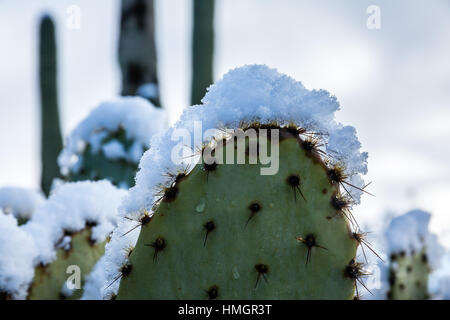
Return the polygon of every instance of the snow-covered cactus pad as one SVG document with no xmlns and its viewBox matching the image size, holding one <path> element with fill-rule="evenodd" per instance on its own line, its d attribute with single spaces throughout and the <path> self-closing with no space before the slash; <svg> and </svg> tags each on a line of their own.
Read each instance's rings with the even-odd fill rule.
<svg viewBox="0 0 450 320">
<path fill-rule="evenodd" d="M 2 210 L 4 214 L 10 214 L 14 216 L 18 221 L 19 225 L 26 223 L 30 219 L 33 214 L 45 201 L 45 197 L 39 192 L 35 190 L 26 188 L 18 187 L 2 187 L 0 190 L 0 210 Z"/>
<path fill-rule="evenodd" d="M 17 220 L 11 215 L 3 214 L 0 208 L 0 300 L 18 299 L 22 299 L 26 298 L 29 285 L 33 278 L 34 269 L 33 268 L 33 259 L 37 253 L 32 237 L 23 230 L 17 224 Z"/>
<path fill-rule="evenodd" d="M 428 291 L 428 281 L 429 275 L 433 268 L 438 264 L 440 254 L 442 249 L 438 243 L 436 236 L 429 233 L 428 228 L 430 217 L 429 213 L 419 210 L 413 210 L 392 220 L 386 232 L 390 255 L 389 276 L 388 280 L 389 284 L 389 289 L 387 293 L 387 298 L 395 300 L 421 300 L 430 298 Z"/>
<path fill-rule="evenodd" d="M 104 252 L 104 246 L 108 236 L 117 223 L 117 209 L 121 200 L 126 192 L 115 187 L 109 181 L 87 182 L 65 183 L 54 190 L 50 198 L 37 210 L 28 223 L 20 227 L 2 233 L 9 241 L 2 242 L 0 256 L 0 273 L 5 279 L 0 278 L 0 287 L 5 292 L 5 296 L 17 299 L 50 299 L 77 298 L 81 296 L 82 290 L 83 278 L 88 275 L 94 265 Z M 80 288 L 67 288 L 66 281 L 76 268 L 79 272 Z M 19 236 L 32 243 L 20 242 Z M 20 268 L 11 268 L 7 266 L 20 266 Z M 72 283 L 76 286 L 76 280 Z"/>
<path fill-rule="evenodd" d="M 353 127 L 345 127 L 335 122 L 333 114 L 338 108 L 337 100 L 325 91 L 308 91 L 300 83 L 265 66 L 253 65 L 232 70 L 210 88 L 201 105 L 187 108 L 175 126 L 152 139 L 152 147 L 142 158 L 136 186 L 131 189 L 124 203 L 124 221 L 114 232 L 106 251 L 103 264 L 115 267 L 107 273 L 103 293 L 105 298 L 136 299 L 349 299 L 354 296 L 356 282 L 366 275 L 360 263 L 355 261 L 356 251 L 362 237 L 351 229 L 354 221 L 350 211 L 352 204 L 359 202 L 364 186 L 360 173 L 365 174 L 367 154 L 359 152 L 360 146 Z M 279 148 L 279 167 L 275 174 L 261 175 L 261 169 L 269 167 L 249 158 L 261 159 L 260 149 L 252 151 L 248 144 L 252 139 L 246 140 L 245 154 L 246 164 L 221 164 L 220 157 L 226 158 L 228 150 L 234 149 L 236 141 L 233 134 L 222 136 L 223 128 L 267 133 L 271 156 L 276 144 Z M 202 126 L 202 133 L 209 129 L 221 129 L 212 133 L 208 131 L 199 141 L 194 137 L 192 149 L 211 152 L 213 160 L 200 161 L 190 170 L 183 164 L 175 163 L 172 152 L 180 142 L 172 138 L 178 128 L 194 135 L 197 120 Z M 134 248 L 127 235 L 136 232 L 140 234 Z M 135 220 L 134 228 L 127 227 L 131 218 Z M 217 141 L 225 142 L 223 147 Z"/>
<path fill-rule="evenodd" d="M 142 155 L 149 147 L 151 137 L 156 133 L 166 128 L 167 124 L 165 113 L 162 109 L 157 108 L 145 99 L 138 97 L 123 97 L 110 102 L 103 103 L 91 112 L 88 117 L 79 124 L 69 137 L 65 146 L 58 159 L 62 174 L 72 181 L 108 179 L 115 185 L 126 188 L 133 185 L 138 163 Z"/>
</svg>

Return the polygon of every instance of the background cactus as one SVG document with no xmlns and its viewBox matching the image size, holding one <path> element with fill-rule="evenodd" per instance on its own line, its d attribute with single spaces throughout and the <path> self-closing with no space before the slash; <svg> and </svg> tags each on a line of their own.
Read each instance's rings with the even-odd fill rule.
<svg viewBox="0 0 450 320">
<path fill-rule="evenodd" d="M 74 299 L 81 296 L 84 279 L 104 252 L 104 247 L 109 234 L 117 223 L 117 209 L 125 191 L 116 188 L 107 181 L 91 182 L 68 183 L 58 186 L 44 205 L 39 208 L 28 223 L 23 226 L 18 227 L 16 222 L 12 223 L 6 220 L 5 226 L 0 226 L 0 232 L 5 238 L 0 249 L 0 291 L 5 292 L 4 296 L 14 299 Z M 69 288 L 66 281 L 69 277 L 67 266 L 75 266 L 79 268 L 79 288 Z M 13 217 L 5 216 L 0 218 L 3 220 Z"/>
<path fill-rule="evenodd" d="M 420 300 L 427 299 L 431 297 L 428 291 L 428 282 L 431 271 L 437 267 L 439 263 L 439 258 L 442 253 L 442 249 L 437 240 L 437 237 L 429 232 L 428 227 L 431 214 L 420 210 L 414 210 L 393 219 L 386 231 L 388 242 L 390 256 L 388 276 L 389 289 L 387 292 L 387 298 L 394 300 Z"/>
<path fill-rule="evenodd" d="M 407 254 L 403 251 L 398 254 L 391 254 L 390 260 L 389 277 L 390 289 L 388 293 L 388 299 L 397 300 L 422 300 L 431 298 L 428 292 L 428 280 L 431 268 L 428 262 L 426 251 L 424 250 L 418 252 L 414 252 Z"/>
<path fill-rule="evenodd" d="M 94 180 L 107 179 L 117 186 L 127 188 L 133 186 L 138 162 L 144 151 L 149 148 L 152 135 L 166 127 L 165 111 L 154 107 L 151 103 L 140 97 L 125 97 L 109 102 L 103 103 L 91 112 L 73 131 L 69 137 L 64 149 L 58 159 L 63 174 L 69 181 Z"/>
<path fill-rule="evenodd" d="M 354 262 L 358 243 L 350 230 L 347 209 L 348 203 L 341 197 L 338 184 L 330 176 L 330 171 L 322 161 L 317 150 L 299 136 L 296 129 L 281 129 L 280 156 L 280 167 L 277 175 L 260 175 L 261 165 L 198 164 L 186 177 L 183 172 L 174 178 L 172 186 L 162 190 L 161 201 L 153 216 L 143 224 L 138 242 L 127 263 L 121 270 L 123 276 L 117 299 L 349 299 L 353 298 L 356 280 L 364 274 L 360 266 Z M 228 143 L 233 143 L 233 136 Z"/>
<path fill-rule="evenodd" d="M 79 267 L 82 274 L 89 273 L 97 261 L 104 253 L 104 248 L 106 241 L 98 243 L 92 238 L 92 226 L 88 223 L 85 228 L 74 233 L 66 232 L 66 234 L 60 243 L 56 245 L 56 260 L 47 265 L 38 265 L 35 270 L 33 282 L 28 291 L 29 293 L 27 299 L 32 300 L 47 300 L 70 299 L 79 299 L 82 294 L 82 290 L 69 290 L 65 284 L 69 275 L 67 272 L 69 266 L 75 266 Z"/>
<path fill-rule="evenodd" d="M 62 138 L 59 121 L 58 99 L 57 88 L 57 55 L 54 23 L 50 16 L 44 16 L 41 21 L 40 26 L 39 57 L 39 75 L 40 87 L 41 109 L 41 161 L 42 165 L 41 182 L 41 187 L 45 194 L 48 196 L 54 178 L 59 177 L 59 168 L 57 162 L 57 158 L 62 148 Z"/>
</svg>

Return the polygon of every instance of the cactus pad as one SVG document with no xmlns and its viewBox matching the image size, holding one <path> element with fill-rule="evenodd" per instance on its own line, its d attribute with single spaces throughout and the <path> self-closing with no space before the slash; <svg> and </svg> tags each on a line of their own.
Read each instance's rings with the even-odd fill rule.
<svg viewBox="0 0 450 320">
<path fill-rule="evenodd" d="M 208 164 L 199 162 L 189 174 L 179 173 L 169 187 L 161 188 L 161 199 L 155 206 L 154 214 L 142 226 L 138 241 L 127 262 L 121 269 L 121 281 L 117 299 L 353 299 L 357 277 L 362 275 L 360 265 L 354 262 L 358 243 L 352 235 L 347 208 L 348 202 L 340 193 L 338 182 L 334 181 L 313 140 L 303 140 L 296 130 L 284 128 L 280 130 L 279 157 L 279 171 L 274 175 L 260 175 L 261 164 L 248 164 L 251 156 L 247 151 L 245 164 Z M 235 143 L 233 139 L 228 139 L 227 143 Z"/>
<path fill-rule="evenodd" d="M 389 271 L 390 290 L 388 293 L 388 298 L 394 300 L 423 300 L 429 298 L 428 289 L 428 277 L 431 270 L 426 253 L 423 249 L 422 251 L 409 254 L 403 252 L 391 255 L 391 265 Z"/>
<path fill-rule="evenodd" d="M 82 280 L 84 275 L 88 275 L 91 270 L 97 261 L 104 253 L 105 242 L 101 243 L 96 243 L 91 240 L 91 227 L 88 228 L 71 235 L 71 241 L 69 246 L 57 250 L 57 259 L 48 265 L 36 267 L 33 282 L 29 290 L 29 294 L 28 299 L 32 300 L 36 299 L 43 300 L 72 299 L 76 299 L 81 298 L 82 290 L 75 290 L 70 297 L 66 296 L 62 291 L 63 286 L 70 275 L 66 272 L 68 267 L 72 265 L 76 265 L 80 268 Z M 82 287 L 83 281 L 80 282 Z"/>
</svg>

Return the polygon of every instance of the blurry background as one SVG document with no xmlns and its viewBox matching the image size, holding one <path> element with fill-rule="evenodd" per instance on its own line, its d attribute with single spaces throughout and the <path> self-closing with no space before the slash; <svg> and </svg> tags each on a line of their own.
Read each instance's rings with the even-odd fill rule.
<svg viewBox="0 0 450 320">
<path fill-rule="evenodd" d="M 447 201 L 450 194 L 450 23 L 450 2 L 446 0 L 382 0 L 347 0 L 343 1 L 327 0 L 215 0 L 215 30 L 213 71 L 215 81 L 231 68 L 245 64 L 264 63 L 301 81 L 308 89 L 323 88 L 337 96 L 343 109 L 336 114 L 339 121 L 356 127 L 364 151 L 369 151 L 369 173 L 366 181 L 374 181 L 368 189 L 377 197 L 363 196 L 362 204 L 355 209 L 356 218 L 371 231 L 379 231 L 388 214 L 396 215 L 412 208 L 422 208 L 433 213 L 430 229 L 438 233 L 443 244 L 450 248 L 450 210 Z M 0 127 L 0 186 L 11 185 L 39 188 L 40 182 L 40 110 L 38 76 L 38 45 L 39 21 L 44 13 L 50 13 L 55 20 L 58 60 L 58 96 L 62 131 L 64 137 L 100 102 L 119 95 L 121 91 L 121 74 L 117 57 L 120 21 L 120 0 L 34 0 L 0 0 Z M 193 3 L 189 0 L 155 0 L 155 32 L 161 105 L 168 110 L 172 124 L 191 101 L 191 52 L 193 20 Z M 365 23 L 370 16 L 366 11 L 370 4 L 380 7 L 381 29 L 369 29 Z M 69 9 L 72 4 L 80 8 L 80 29 L 68 27 Z"/>
</svg>

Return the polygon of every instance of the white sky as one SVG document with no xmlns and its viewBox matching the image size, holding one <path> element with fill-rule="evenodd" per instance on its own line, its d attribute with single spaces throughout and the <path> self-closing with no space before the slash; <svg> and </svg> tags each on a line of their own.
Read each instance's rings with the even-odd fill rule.
<svg viewBox="0 0 450 320">
<path fill-rule="evenodd" d="M 446 0 L 388 1 L 342 0 L 217 0 L 215 74 L 216 80 L 230 68 L 249 63 L 265 63 L 303 82 L 308 89 L 323 88 L 336 95 L 343 108 L 337 115 L 339 121 L 356 127 L 364 149 L 369 152 L 369 181 L 373 181 L 370 190 L 376 197 L 364 196 L 362 204 L 354 211 L 357 218 L 375 232 L 383 224 L 386 212 L 397 214 L 416 207 L 433 212 L 432 229 L 439 233 L 443 242 L 450 246 L 450 211 L 447 199 L 450 195 L 450 124 L 450 2 Z M 37 23 L 41 13 L 48 11 L 55 16 L 57 23 L 59 70 L 59 97 L 63 129 L 65 136 L 96 104 L 119 94 L 120 75 L 116 59 L 116 46 L 119 12 L 118 0 L 35 0 L 0 0 L 0 130 L 0 186 L 11 185 L 37 187 L 39 183 L 39 104 L 37 86 Z M 164 107 L 168 109 L 173 123 L 189 101 L 191 9 L 191 0 L 156 0 L 156 7 L 159 72 Z M 381 30 L 369 30 L 366 26 L 366 9 L 372 3 L 381 8 Z M 72 3 L 81 7 L 81 29 L 73 30 L 66 27 L 67 9 Z"/>
</svg>

